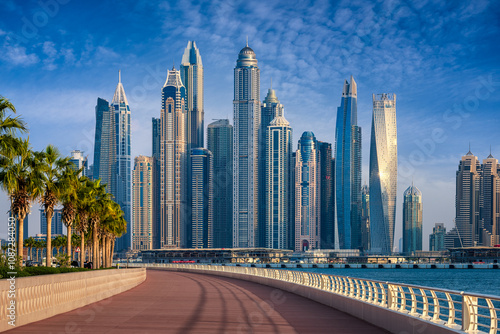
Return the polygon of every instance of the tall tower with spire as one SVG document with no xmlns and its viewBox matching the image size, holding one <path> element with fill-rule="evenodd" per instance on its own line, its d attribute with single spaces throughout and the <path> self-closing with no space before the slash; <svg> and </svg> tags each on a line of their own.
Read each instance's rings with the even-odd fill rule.
<svg viewBox="0 0 500 334">
<path fill-rule="evenodd" d="M 187 128 L 186 138 L 189 152 L 191 148 L 199 148 L 204 147 L 204 76 L 202 60 L 199 50 L 196 45 L 195 41 L 189 41 L 183 55 L 180 70 L 181 78 L 186 90 Z"/>
<path fill-rule="evenodd" d="M 234 122 L 233 133 L 234 137 L 233 144 L 233 223 L 233 247 L 247 247 L 251 248 L 257 246 L 259 241 L 258 227 L 259 211 L 259 164 L 258 160 L 259 148 L 260 113 L 260 71 L 257 65 L 257 59 L 254 51 L 249 47 L 247 42 L 246 46 L 240 51 L 234 71 L 234 98 L 233 102 Z"/>
<path fill-rule="evenodd" d="M 114 133 L 116 138 L 115 142 L 116 162 L 116 187 L 115 200 L 120 206 L 124 213 L 124 217 L 127 223 L 127 232 L 117 240 L 116 247 L 117 251 L 127 249 L 131 247 L 131 189 L 132 182 L 131 177 L 131 113 L 127 98 L 125 94 L 123 86 L 121 82 L 121 71 L 119 71 L 119 80 L 111 104 L 111 110 L 113 111 L 115 120 L 114 125 L 115 129 Z"/>
<path fill-rule="evenodd" d="M 357 124 L 357 84 L 351 75 L 350 82 L 345 81 L 342 94 L 341 104 L 338 108 L 337 113 L 335 152 L 335 206 L 337 227 L 340 245 L 337 245 L 343 249 L 357 249 L 362 246 L 361 233 L 361 129 Z"/>
<path fill-rule="evenodd" d="M 186 247 L 188 223 L 187 210 L 187 147 L 186 124 L 186 90 L 181 79 L 180 72 L 174 68 L 168 72 L 167 79 L 162 89 L 162 103 L 160 133 L 160 229 L 160 248 L 175 248 Z"/>
</svg>

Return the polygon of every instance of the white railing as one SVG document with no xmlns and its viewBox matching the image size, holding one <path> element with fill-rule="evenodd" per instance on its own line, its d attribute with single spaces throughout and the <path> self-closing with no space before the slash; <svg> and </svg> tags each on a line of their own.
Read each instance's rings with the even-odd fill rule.
<svg viewBox="0 0 500 334">
<path fill-rule="evenodd" d="M 421 286 L 387 282 L 365 279 L 292 270 L 214 265 L 180 264 L 135 264 L 128 264 L 134 267 L 164 267 L 174 269 L 186 269 L 206 271 L 215 271 L 249 275 L 268 278 L 303 285 L 352 298 L 415 317 L 466 332 L 480 332 L 492 334 L 500 333 L 498 329 L 498 321 L 500 309 L 500 297 Z"/>
</svg>

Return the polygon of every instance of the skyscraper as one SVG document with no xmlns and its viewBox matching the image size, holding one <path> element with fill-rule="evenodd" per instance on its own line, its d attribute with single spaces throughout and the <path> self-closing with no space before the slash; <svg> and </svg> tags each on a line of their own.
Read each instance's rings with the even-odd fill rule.
<svg viewBox="0 0 500 334">
<path fill-rule="evenodd" d="M 146 250 L 153 249 L 153 220 L 154 216 L 153 211 L 153 177 L 155 170 L 154 158 L 145 156 L 139 156 L 134 159 L 133 181 L 132 212 L 132 249 L 137 250 Z"/>
<path fill-rule="evenodd" d="M 108 101 L 98 98 L 95 110 L 96 114 L 96 124 L 94 148 L 94 153 L 93 176 L 95 180 L 100 179 L 102 185 L 106 185 L 106 191 L 109 193 L 114 195 L 116 192 L 116 179 L 115 175 L 116 157 L 116 151 L 115 120 L 114 113 L 110 108 Z"/>
<path fill-rule="evenodd" d="M 491 154 L 487 158 L 483 160 L 481 180 L 481 191 L 482 199 L 480 203 L 481 207 L 481 223 L 483 228 L 483 232 L 481 235 L 481 244 L 484 246 L 493 246 L 500 243 L 500 191 L 500 166 L 497 159 L 494 158 Z"/>
<path fill-rule="evenodd" d="M 321 232 L 321 240 L 320 247 L 323 249 L 331 249 L 335 248 L 335 210 L 334 177 L 334 161 L 332 155 L 332 145 L 329 143 L 318 141 L 319 158 L 319 168 L 320 174 L 319 178 L 320 182 Z"/>
<path fill-rule="evenodd" d="M 412 184 L 404 193 L 403 198 L 403 247 L 402 252 L 409 255 L 414 253 L 415 251 L 422 250 L 422 224 L 423 214 L 422 195 L 419 189 Z"/>
<path fill-rule="evenodd" d="M 361 222 L 362 244 L 362 249 L 366 251 L 370 249 L 370 216 L 369 218 L 370 212 L 370 201 L 369 188 L 366 184 L 362 187 L 361 204 Z"/>
<path fill-rule="evenodd" d="M 480 214 L 479 199 L 480 201 L 481 167 L 478 158 L 472 154 L 470 150 L 467 154 L 461 158 L 456 176 L 456 216 L 455 221 L 460 242 L 462 247 L 472 247 L 478 245 L 480 232 Z"/>
<path fill-rule="evenodd" d="M 373 112 L 371 133 L 369 189 L 370 193 L 370 218 L 371 248 L 372 252 L 376 252 L 384 254 L 392 253 L 394 241 L 394 230 L 396 206 L 397 178 L 397 138 L 396 115 L 396 94 L 373 94 Z"/>
<path fill-rule="evenodd" d="M 275 118 L 279 116 L 283 116 L 283 106 L 277 98 L 275 92 L 272 88 L 272 82 L 266 97 L 261 105 L 261 120 L 259 134 L 259 192 L 259 241 L 258 246 L 267 246 L 266 236 L 267 234 L 267 224 L 266 220 L 267 212 L 267 204 L 266 195 L 267 187 L 266 180 L 267 174 L 266 167 L 268 156 L 268 148 L 267 135 L 268 127 Z"/>
<path fill-rule="evenodd" d="M 320 188 L 319 177 L 320 173 L 318 163 L 318 150 L 316 138 L 312 132 L 304 132 L 299 141 L 299 147 L 296 152 L 295 165 L 295 180 L 294 184 L 295 192 L 295 251 L 302 251 L 320 248 L 320 233 L 321 224 L 320 217 Z"/>
<path fill-rule="evenodd" d="M 443 223 L 435 223 L 432 234 L 429 235 L 429 250 L 432 251 L 441 251 L 446 250 L 445 246 L 445 242 L 446 228 L 445 228 Z"/>
<path fill-rule="evenodd" d="M 186 125 L 186 138 L 188 153 L 191 148 L 204 147 L 204 90 L 203 86 L 204 82 L 204 76 L 202 60 L 198 49 L 194 41 L 189 41 L 183 55 L 180 68 L 181 78 L 186 90 L 186 110 L 187 114 Z"/>
<path fill-rule="evenodd" d="M 213 217 L 213 244 L 214 248 L 231 248 L 233 244 L 233 218 L 232 214 L 233 204 L 233 128 L 229 123 L 229 119 L 220 119 L 208 125 L 207 130 L 207 144 L 208 150 L 212 152 L 213 158 L 213 212 L 215 213 Z"/>
<path fill-rule="evenodd" d="M 187 168 L 186 164 L 187 160 L 186 121 L 186 90 L 181 80 L 180 73 L 174 68 L 168 72 L 167 79 L 162 89 L 161 131 L 160 142 L 160 242 L 160 248 L 186 247 L 187 237 L 186 233 L 188 227 L 187 218 Z"/>
<path fill-rule="evenodd" d="M 339 236 L 340 248 L 345 249 L 355 249 L 361 247 L 361 215 L 360 211 L 361 199 L 361 128 L 357 126 L 357 86 L 352 76 L 349 83 L 346 79 L 343 89 L 341 104 L 337 111 L 335 154 L 335 202 L 336 218 Z"/>
<path fill-rule="evenodd" d="M 191 218 L 191 248 L 212 248 L 213 246 L 213 182 L 213 159 L 212 154 L 209 150 L 202 148 L 192 148 L 191 153 L 190 165 L 191 173 Z"/>
<path fill-rule="evenodd" d="M 62 235 L 63 233 L 62 210 L 60 209 L 55 209 L 53 215 L 51 226 L 51 234 L 53 238 L 56 235 Z M 47 220 L 45 212 L 43 209 L 40 209 L 40 228 L 41 234 L 47 235 Z M 25 224 L 24 228 L 27 230 L 27 226 Z"/>
<path fill-rule="evenodd" d="M 82 151 L 78 150 L 75 150 L 71 151 L 71 157 L 69 161 L 69 162 L 73 164 L 71 167 L 74 171 L 77 171 L 81 169 L 79 176 L 87 176 L 88 170 L 88 164 L 87 157 L 84 156 Z"/>
<path fill-rule="evenodd" d="M 258 172 L 259 165 L 258 161 L 260 118 L 260 71 L 257 65 L 257 59 L 253 50 L 248 45 L 240 51 L 234 71 L 234 95 L 233 106 L 234 116 L 233 187 L 233 247 L 254 247 L 258 245 L 259 191 Z"/>
<path fill-rule="evenodd" d="M 290 184 L 290 161 L 292 150 L 292 130 L 289 123 L 281 114 L 273 119 L 267 128 L 266 163 L 265 169 L 266 179 L 264 180 L 266 188 L 265 195 L 265 205 L 266 211 L 265 222 L 266 242 L 265 246 L 268 248 L 281 249 L 287 249 L 291 246 L 288 239 L 292 216 L 289 211 L 290 204 L 290 192 L 293 189 Z"/>
<path fill-rule="evenodd" d="M 114 134 L 116 138 L 115 142 L 116 162 L 115 166 L 116 192 L 111 194 L 115 196 L 115 201 L 119 204 L 124 213 L 124 217 L 127 223 L 127 230 L 125 234 L 118 238 L 115 247 L 117 251 L 128 249 L 131 245 L 131 136 L 131 116 L 130 109 L 121 80 L 121 74 L 119 71 L 119 82 L 117 85 L 111 105 L 115 120 L 114 125 L 115 129 Z"/>
<path fill-rule="evenodd" d="M 161 223 L 160 219 L 161 215 L 160 213 L 161 211 L 160 198 L 161 180 L 160 176 L 161 170 L 161 133 L 162 135 L 161 126 L 161 119 L 152 117 L 152 155 L 154 167 L 153 170 L 153 208 L 152 206 L 153 214 L 153 248 L 157 249 L 161 248 L 161 235 L 160 230 Z"/>
</svg>

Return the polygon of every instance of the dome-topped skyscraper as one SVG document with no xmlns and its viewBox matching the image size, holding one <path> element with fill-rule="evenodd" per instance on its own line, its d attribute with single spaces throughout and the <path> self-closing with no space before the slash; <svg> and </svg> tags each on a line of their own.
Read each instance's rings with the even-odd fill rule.
<svg viewBox="0 0 500 334">
<path fill-rule="evenodd" d="M 235 67 L 257 67 L 257 63 L 258 63 L 255 52 L 247 45 L 239 52 L 239 53 L 237 61 L 237 66 Z"/>
</svg>

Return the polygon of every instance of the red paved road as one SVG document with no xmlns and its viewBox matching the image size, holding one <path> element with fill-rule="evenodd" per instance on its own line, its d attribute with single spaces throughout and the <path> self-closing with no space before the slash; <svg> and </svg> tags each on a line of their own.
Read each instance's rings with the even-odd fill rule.
<svg viewBox="0 0 500 334">
<path fill-rule="evenodd" d="M 38 322 L 26 325 L 7 332 L 10 333 L 114 333 L 118 334 L 135 333 L 347 333 L 366 333 L 375 334 L 387 332 L 344 313 L 291 293 L 251 282 L 215 276 L 188 273 L 148 270 L 146 282 L 130 290 L 100 302 Z"/>
</svg>

